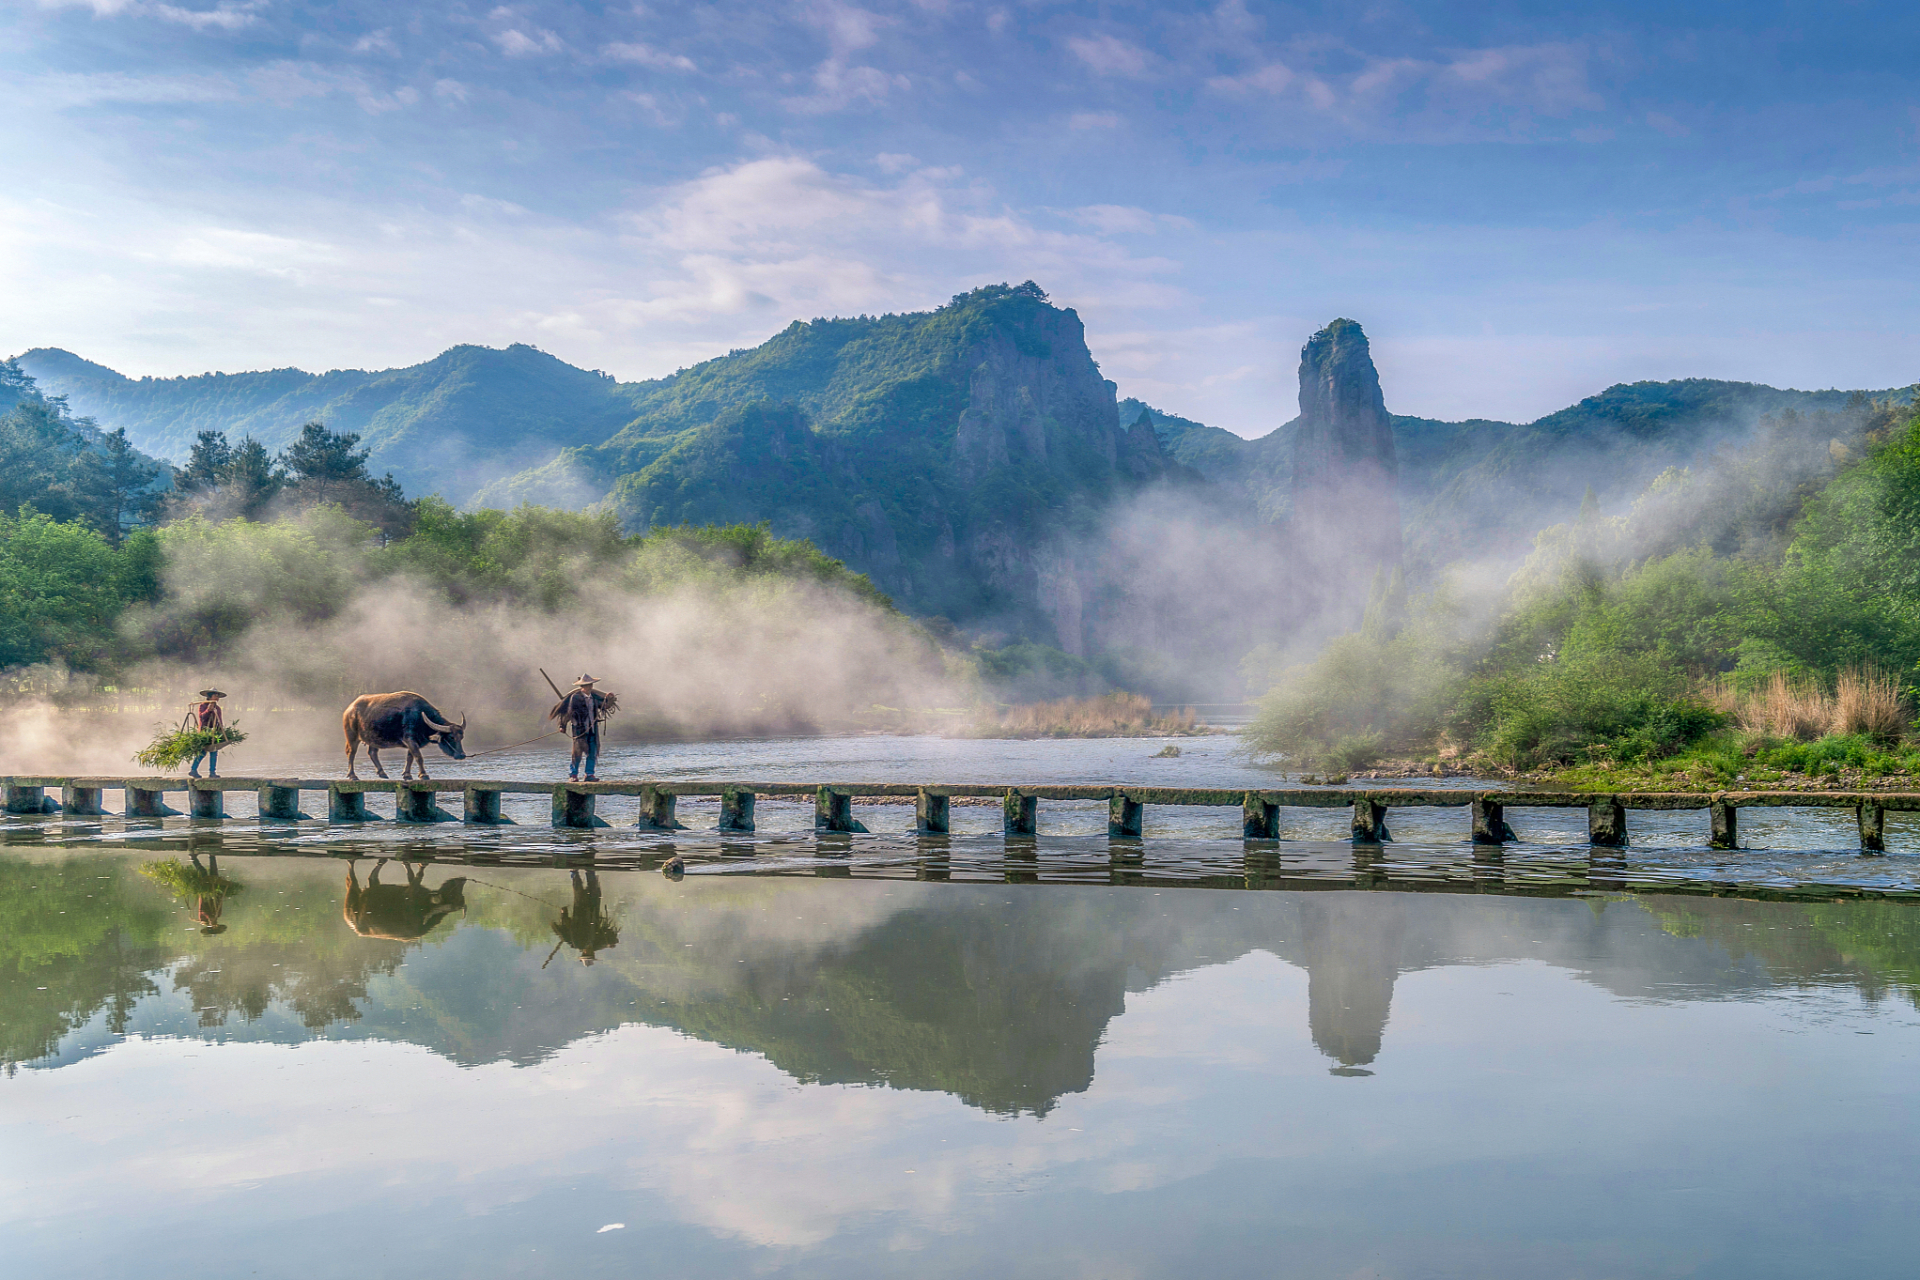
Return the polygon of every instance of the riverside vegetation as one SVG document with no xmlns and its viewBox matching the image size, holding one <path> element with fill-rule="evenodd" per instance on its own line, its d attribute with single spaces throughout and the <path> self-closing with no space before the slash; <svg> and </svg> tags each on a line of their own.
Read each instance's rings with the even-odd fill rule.
<svg viewBox="0 0 1920 1280">
<path fill-rule="evenodd" d="M 1250 734 L 1259 749 L 1354 770 L 1393 756 L 1600 788 L 1913 784 L 1920 748 L 1911 736 L 1913 687 L 1920 670 L 1920 416 L 1914 404 L 1855 397 L 1837 413 L 1767 415 L 1752 443 L 1693 470 L 1671 469 L 1654 479 L 1623 516 L 1605 518 L 1590 499 L 1577 519 L 1541 531 L 1525 564 L 1491 598 L 1473 591 L 1464 572 L 1411 597 L 1397 577 L 1378 583 L 1362 629 L 1334 640 L 1312 662 L 1279 671 Z"/>
</svg>

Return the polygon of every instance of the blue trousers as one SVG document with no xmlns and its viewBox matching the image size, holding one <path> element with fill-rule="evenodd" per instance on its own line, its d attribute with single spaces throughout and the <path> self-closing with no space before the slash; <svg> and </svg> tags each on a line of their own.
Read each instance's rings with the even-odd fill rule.
<svg viewBox="0 0 1920 1280">
<path fill-rule="evenodd" d="M 599 743 L 598 734 L 594 733 L 572 738 L 572 752 L 569 777 L 577 781 L 583 754 L 585 759 L 585 771 L 587 775 L 595 775 Z"/>
<path fill-rule="evenodd" d="M 218 750 L 196 754 L 190 767 L 190 772 L 197 774 L 201 761 L 210 755 L 211 759 L 209 775 L 217 775 L 218 759 Z"/>
</svg>

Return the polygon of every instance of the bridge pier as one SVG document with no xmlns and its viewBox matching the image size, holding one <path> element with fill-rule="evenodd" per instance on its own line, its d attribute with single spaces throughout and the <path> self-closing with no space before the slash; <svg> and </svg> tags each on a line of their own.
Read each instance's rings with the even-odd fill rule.
<svg viewBox="0 0 1920 1280">
<path fill-rule="evenodd" d="M 596 816 L 596 798 L 593 792 L 575 790 L 562 784 L 553 787 L 551 824 L 554 828 L 589 829 L 611 825 Z"/>
<path fill-rule="evenodd" d="M 1388 807 L 1365 797 L 1355 800 L 1351 828 L 1351 841 L 1356 844 L 1376 844 L 1392 841 L 1386 818 Z"/>
<path fill-rule="evenodd" d="M 1024 835 L 1029 836 L 1037 834 L 1037 797 L 1024 794 L 1016 789 L 1007 789 L 1003 801 L 1003 834 L 1010 836 Z"/>
<path fill-rule="evenodd" d="M 1865 854 L 1885 853 L 1884 829 L 1885 821 L 1885 808 L 1877 804 L 1861 804 L 1857 810 L 1857 817 L 1861 851 Z"/>
<path fill-rule="evenodd" d="M 10 814 L 23 815 L 40 815 L 53 812 L 42 786 L 34 785 L 17 785 L 8 784 L 5 793 L 5 811 Z"/>
<path fill-rule="evenodd" d="M 1625 848 L 1629 843 L 1625 810 L 1615 797 L 1605 797 L 1593 801 L 1589 807 L 1589 841 L 1591 845 L 1610 848 Z"/>
<path fill-rule="evenodd" d="M 1717 798 L 1710 805 L 1710 830 L 1709 847 L 1718 850 L 1734 850 L 1738 848 L 1737 807 Z"/>
<path fill-rule="evenodd" d="M 817 832 L 866 833 L 868 828 L 851 816 L 852 793 L 848 791 L 822 786 L 816 789 L 816 809 L 814 826 Z"/>
<path fill-rule="evenodd" d="M 684 826 L 677 821 L 676 814 L 677 796 L 672 792 L 649 786 L 643 789 L 640 800 L 640 812 L 636 824 L 639 828 L 660 831 L 684 830 Z"/>
<path fill-rule="evenodd" d="M 501 814 L 501 791 L 466 786 L 463 790 L 463 806 L 462 819 L 465 823 L 480 825 L 511 825 L 513 820 Z"/>
<path fill-rule="evenodd" d="M 438 805 L 436 792 L 429 788 L 411 788 L 404 785 L 395 792 L 396 806 L 396 820 L 405 823 L 426 824 L 453 820 L 451 815 Z"/>
<path fill-rule="evenodd" d="M 328 787 L 329 822 L 337 823 L 379 821 L 379 816 L 369 812 L 366 805 L 364 792 L 357 790 L 345 790 L 336 784 Z"/>
<path fill-rule="evenodd" d="M 916 834 L 946 834 L 950 832 L 950 797 L 943 793 L 936 793 L 921 787 L 916 794 Z"/>
<path fill-rule="evenodd" d="M 216 789 L 195 787 L 190 785 L 188 790 L 190 815 L 192 819 L 207 821 L 224 820 L 224 792 Z"/>
<path fill-rule="evenodd" d="M 130 784 L 124 788 L 125 803 L 125 816 L 141 818 L 160 818 L 170 816 L 180 816 L 180 811 L 172 808 L 165 803 L 165 791 L 135 787 Z"/>
<path fill-rule="evenodd" d="M 1255 792 L 1247 792 L 1243 804 L 1243 826 L 1245 839 L 1278 839 L 1280 830 L 1279 815 L 1280 806 L 1275 802 L 1266 801 Z"/>
<path fill-rule="evenodd" d="M 68 783 L 62 786 L 61 810 L 68 816 L 105 816 L 102 788 L 85 786 Z"/>
<path fill-rule="evenodd" d="M 1108 832 L 1109 838 L 1126 838 L 1137 839 L 1142 835 L 1144 806 L 1141 802 L 1131 799 L 1123 792 L 1116 791 L 1110 801 Z"/>
<path fill-rule="evenodd" d="M 261 821 L 297 821 L 306 817 L 299 809 L 299 789 L 295 787 L 269 785 L 258 788 L 258 816 Z"/>
<path fill-rule="evenodd" d="M 1477 845 L 1498 845 L 1517 840 L 1516 834 L 1504 818 L 1504 807 L 1501 803 L 1477 798 L 1471 805 L 1471 842 Z"/>
<path fill-rule="evenodd" d="M 718 830 L 734 832 L 753 832 L 755 828 L 754 814 L 756 797 L 753 791 L 742 788 L 729 788 L 721 795 L 721 807 Z"/>
</svg>

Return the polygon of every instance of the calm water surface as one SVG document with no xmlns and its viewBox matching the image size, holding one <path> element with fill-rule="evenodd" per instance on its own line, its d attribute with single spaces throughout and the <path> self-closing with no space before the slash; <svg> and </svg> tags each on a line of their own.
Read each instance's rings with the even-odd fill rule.
<svg viewBox="0 0 1920 1280">
<path fill-rule="evenodd" d="M 1101 806 L 1043 805 L 1039 841 L 1003 841 L 997 809 L 956 809 L 952 839 L 909 837 L 910 809 L 862 810 L 875 835 L 814 838 L 809 807 L 762 804 L 756 837 L 551 833 L 531 807 L 521 828 L 327 828 L 10 818 L 0 830 L 0 1256 L 18 1276 L 727 1276 L 1867 1277 L 1911 1275 L 1920 1135 L 1920 904 L 1912 902 L 1914 831 L 1895 825 L 1889 858 L 1858 859 L 1845 826 L 1809 810 L 1769 815 L 1771 853 L 1708 853 L 1701 815 L 1647 815 L 1626 855 L 1596 858 L 1577 841 L 1582 815 L 1526 814 L 1525 845 L 1475 860 L 1459 810 L 1395 813 L 1396 846 L 1360 857 L 1339 839 L 1341 814 L 1297 810 L 1289 841 L 1243 843 L 1233 811 L 1151 811 L 1144 843 L 1109 846 Z M 1159 742 L 990 744 L 847 739 L 656 748 L 606 767 L 654 776 L 1271 785 L 1219 740 L 1185 741 L 1179 760 L 1147 760 Z M 549 777 L 551 759 L 530 753 L 468 775 Z M 656 869 L 676 852 L 689 866 L 677 880 Z"/>
</svg>

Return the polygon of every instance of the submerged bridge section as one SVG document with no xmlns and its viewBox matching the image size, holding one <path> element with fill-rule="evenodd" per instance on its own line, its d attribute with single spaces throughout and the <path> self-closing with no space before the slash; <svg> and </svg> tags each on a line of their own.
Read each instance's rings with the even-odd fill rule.
<svg viewBox="0 0 1920 1280">
<path fill-rule="evenodd" d="M 632 781 L 544 783 L 495 780 L 358 781 L 290 778 L 68 777 L 3 777 L 6 813 L 106 816 L 105 793 L 120 792 L 126 818 L 184 816 L 165 802 L 169 795 L 183 796 L 193 820 L 224 821 L 226 793 L 255 792 L 260 822 L 308 819 L 300 809 L 302 793 L 324 794 L 330 823 L 384 821 L 366 808 L 368 794 L 391 793 L 399 823 L 510 823 L 501 813 L 502 795 L 549 795 L 553 827 L 583 829 L 611 826 L 597 811 L 604 797 L 637 797 L 636 829 L 659 831 L 685 830 L 675 813 L 679 797 L 719 798 L 722 832 L 752 832 L 756 798 L 813 798 L 817 832 L 865 832 L 851 812 L 855 800 L 915 803 L 914 832 L 931 835 L 949 832 L 951 802 L 957 798 L 999 800 L 1007 836 L 1034 835 L 1040 801 L 1105 802 L 1109 807 L 1108 835 L 1122 840 L 1142 836 L 1147 805 L 1231 807 L 1241 809 L 1247 840 L 1278 839 L 1282 808 L 1352 808 L 1351 836 L 1356 845 L 1391 841 L 1387 818 L 1392 808 L 1449 807 L 1466 809 L 1471 840 L 1491 846 L 1519 840 L 1506 818 L 1509 809 L 1586 809 L 1590 844 L 1603 847 L 1627 846 L 1627 811 L 1706 811 L 1711 848 L 1738 848 L 1738 810 L 1748 807 L 1854 809 L 1862 852 L 1883 852 L 1886 811 L 1920 811 L 1920 793 L 1747 791 L 1594 793 L 1426 788 L 1304 788 L 1252 790 L 1091 785 L 1041 785 Z M 461 814 L 450 813 L 440 802 L 459 794 Z"/>
</svg>

